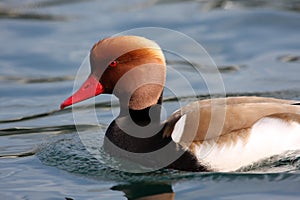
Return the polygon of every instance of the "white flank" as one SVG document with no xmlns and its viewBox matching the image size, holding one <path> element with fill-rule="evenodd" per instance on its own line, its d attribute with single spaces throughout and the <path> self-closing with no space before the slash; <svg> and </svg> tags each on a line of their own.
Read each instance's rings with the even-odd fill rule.
<svg viewBox="0 0 300 200">
<path fill-rule="evenodd" d="M 280 154 L 290 150 L 300 150 L 300 124 L 296 122 L 287 122 L 280 119 L 272 118 L 263 118 L 255 123 L 251 130 L 250 135 L 246 143 L 242 141 L 242 137 L 238 142 L 234 143 L 233 141 L 229 144 L 217 144 L 212 140 L 203 143 L 195 148 L 195 153 L 199 161 L 206 165 L 210 166 L 214 171 L 234 171 L 242 167 L 252 164 L 252 163 L 271 156 Z"/>
<path fill-rule="evenodd" d="M 171 135 L 172 140 L 176 143 L 179 143 L 182 137 L 184 130 L 186 118 L 186 115 L 183 115 L 176 123 L 174 127 L 173 131 Z"/>
</svg>

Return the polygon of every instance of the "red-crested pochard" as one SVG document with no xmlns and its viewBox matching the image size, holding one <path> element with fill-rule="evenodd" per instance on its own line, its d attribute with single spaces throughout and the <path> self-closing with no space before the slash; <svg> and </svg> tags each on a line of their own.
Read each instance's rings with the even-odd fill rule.
<svg viewBox="0 0 300 200">
<path fill-rule="evenodd" d="M 202 100 L 191 103 L 176 111 L 164 122 L 160 122 L 160 116 L 162 97 L 166 75 L 166 64 L 162 50 L 155 42 L 139 36 L 118 36 L 104 39 L 95 44 L 91 50 L 90 55 L 91 73 L 79 90 L 61 104 L 61 109 L 76 103 L 103 93 L 116 95 L 120 102 L 120 114 L 109 126 L 105 135 L 104 148 L 113 155 L 127 158 L 147 166 L 158 166 L 160 162 L 170 159 L 164 167 L 181 170 L 194 171 L 233 171 L 268 157 L 281 154 L 287 151 L 300 149 L 300 107 L 297 101 L 258 97 L 233 97 Z M 149 152 L 154 152 L 166 147 L 170 149 L 165 153 L 159 153 L 152 157 L 147 156 Z"/>
</svg>

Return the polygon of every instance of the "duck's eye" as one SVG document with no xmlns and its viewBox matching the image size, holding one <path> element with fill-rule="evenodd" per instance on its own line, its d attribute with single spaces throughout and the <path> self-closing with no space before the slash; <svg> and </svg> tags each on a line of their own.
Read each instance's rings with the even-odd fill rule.
<svg viewBox="0 0 300 200">
<path fill-rule="evenodd" d="M 118 63 L 117 61 L 113 61 L 108 65 L 111 67 L 116 67 Z"/>
</svg>

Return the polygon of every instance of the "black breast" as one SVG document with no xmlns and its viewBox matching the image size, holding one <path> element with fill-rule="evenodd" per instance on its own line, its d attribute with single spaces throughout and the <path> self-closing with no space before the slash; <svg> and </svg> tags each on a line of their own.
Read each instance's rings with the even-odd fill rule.
<svg viewBox="0 0 300 200">
<path fill-rule="evenodd" d="M 150 167 L 160 166 L 160 162 L 164 161 L 164 158 L 170 157 L 170 153 L 180 155 L 170 164 L 164 167 L 178 170 L 189 171 L 208 171 L 208 169 L 204 166 L 199 163 L 195 156 L 188 151 L 185 151 L 169 137 L 163 137 L 163 133 L 164 125 L 158 124 L 160 131 L 150 137 L 140 138 L 142 137 L 135 137 L 124 132 L 117 124 L 115 119 L 108 128 L 106 132 L 106 136 L 104 140 L 104 150 L 113 156 L 130 160 L 136 162 L 145 166 Z M 166 147 L 164 146 L 169 145 L 173 151 L 167 153 L 149 157 L 146 153 L 153 152 L 160 149 Z M 137 133 L 142 135 L 149 133 L 144 132 L 142 133 Z M 138 154 L 131 154 L 136 153 Z"/>
</svg>

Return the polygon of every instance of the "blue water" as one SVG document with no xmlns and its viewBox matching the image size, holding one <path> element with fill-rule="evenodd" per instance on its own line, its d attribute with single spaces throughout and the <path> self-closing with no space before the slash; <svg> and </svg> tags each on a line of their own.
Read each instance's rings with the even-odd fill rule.
<svg viewBox="0 0 300 200">
<path fill-rule="evenodd" d="M 76 128 L 71 108 L 59 112 L 59 104 L 71 94 L 76 73 L 93 44 L 100 39 L 135 28 L 156 27 L 175 30 L 187 35 L 202 45 L 219 68 L 227 96 L 246 95 L 255 95 L 300 100 L 300 13 L 300 2 L 295 0 L 255 1 L 236 0 L 232 1 L 121 1 L 79 1 L 31 0 L 19 1 L 0 1 L 0 111 L 0 199 L 66 199 L 136 199 L 146 196 L 155 200 L 160 193 L 166 199 L 300 199 L 300 162 L 299 153 L 295 152 L 267 159 L 239 171 L 230 173 L 196 173 L 161 170 L 144 174 L 134 174 L 113 170 L 105 161 L 101 162 L 93 157 L 86 149 L 77 133 L 78 129 L 84 133 L 89 142 L 95 144 L 101 143 L 105 130 L 113 117 L 111 110 L 118 110 L 118 107 L 110 107 L 110 96 L 96 97 L 97 118 L 101 124 L 89 123 L 92 100 L 77 105 L 78 112 L 83 119 Z M 169 65 L 188 78 L 198 97 L 204 99 L 216 94 L 210 94 L 204 80 L 198 79 L 191 66 L 166 52 Z M 179 104 L 170 91 L 166 90 L 164 106 L 168 115 L 178 108 Z M 194 57 L 195 52 L 173 37 L 161 38 L 161 42 L 170 43 L 175 47 L 185 49 L 188 56 Z M 167 81 L 168 85 L 180 90 L 182 86 L 170 69 Z M 182 90 L 178 97 L 180 103 L 184 104 L 194 99 L 190 92 Z M 213 74 L 206 65 L 212 65 L 195 59 L 205 76 Z M 92 140 L 99 137 L 99 141 Z"/>
</svg>

